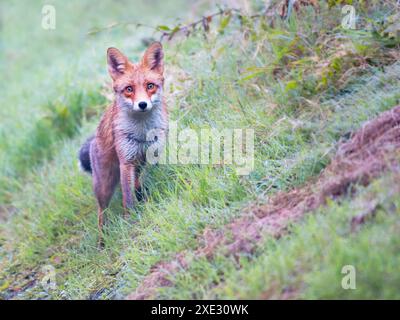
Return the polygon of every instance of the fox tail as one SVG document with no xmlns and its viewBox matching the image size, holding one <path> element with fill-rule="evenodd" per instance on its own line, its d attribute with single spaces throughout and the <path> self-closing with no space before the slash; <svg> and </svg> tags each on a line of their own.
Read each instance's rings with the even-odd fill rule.
<svg viewBox="0 0 400 320">
<path fill-rule="evenodd" d="M 79 153 L 79 165 L 82 170 L 91 174 L 92 173 L 92 169 L 90 159 L 90 145 L 94 138 L 94 136 L 92 136 L 88 138 L 81 147 Z"/>
</svg>

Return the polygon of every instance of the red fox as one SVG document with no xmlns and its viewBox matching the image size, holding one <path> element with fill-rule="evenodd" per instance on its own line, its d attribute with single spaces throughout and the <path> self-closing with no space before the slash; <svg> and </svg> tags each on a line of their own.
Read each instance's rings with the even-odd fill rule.
<svg viewBox="0 0 400 320">
<path fill-rule="evenodd" d="M 155 141 L 148 139 L 148 131 L 157 130 L 157 132 L 166 133 L 168 124 L 168 117 L 167 108 L 163 98 L 164 71 L 163 52 L 162 46 L 158 41 L 149 46 L 140 62 L 134 64 L 116 48 L 108 48 L 107 53 L 108 70 L 113 82 L 113 86 L 115 97 L 113 104 L 107 109 L 101 119 L 94 136 L 90 137 L 82 146 L 79 153 L 80 166 L 86 171 L 92 174 L 94 192 L 98 205 L 98 223 L 100 244 L 102 244 L 102 231 L 104 210 L 108 207 L 116 186 L 120 182 L 122 191 L 125 216 L 129 214 L 129 209 L 133 208 L 136 200 L 136 195 L 141 192 L 139 178 L 141 169 L 146 159 L 146 148 Z"/>
</svg>

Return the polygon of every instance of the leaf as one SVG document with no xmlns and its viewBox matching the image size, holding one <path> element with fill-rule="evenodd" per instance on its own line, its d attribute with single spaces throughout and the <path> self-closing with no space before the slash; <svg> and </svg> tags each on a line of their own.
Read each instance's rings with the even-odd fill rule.
<svg viewBox="0 0 400 320">
<path fill-rule="evenodd" d="M 176 25 L 178 26 L 174 27 L 174 29 L 172 29 L 172 30 L 169 34 L 168 40 L 172 40 L 172 39 L 176 33 L 180 31 L 181 30 L 180 25 Z"/>
<path fill-rule="evenodd" d="M 9 288 L 10 284 L 8 281 L 5 281 L 0 287 L 0 292 L 5 290 Z"/>
<path fill-rule="evenodd" d="M 157 29 L 160 31 L 170 31 L 171 29 L 167 26 L 163 25 L 159 25 L 158 27 L 157 25 Z"/>
<path fill-rule="evenodd" d="M 257 71 L 259 72 L 255 72 L 250 74 L 246 76 L 241 78 L 240 80 L 241 82 L 249 80 L 260 75 L 264 73 L 263 71 Z"/>
<path fill-rule="evenodd" d="M 220 25 L 218 30 L 219 34 L 220 32 L 221 34 L 228 25 L 230 21 L 232 16 L 231 13 L 226 14 L 228 15 L 222 17 L 220 23 Z"/>
<path fill-rule="evenodd" d="M 265 74 L 271 70 L 271 67 L 265 67 L 267 66 L 261 67 L 253 66 L 254 67 L 249 67 L 245 69 L 245 73 L 247 74 L 238 81 L 243 82 L 259 76 Z"/>
<path fill-rule="evenodd" d="M 297 81 L 293 80 L 292 80 L 288 82 L 287 83 L 285 87 L 285 92 L 286 92 L 297 89 L 298 88 L 298 84 Z"/>
</svg>

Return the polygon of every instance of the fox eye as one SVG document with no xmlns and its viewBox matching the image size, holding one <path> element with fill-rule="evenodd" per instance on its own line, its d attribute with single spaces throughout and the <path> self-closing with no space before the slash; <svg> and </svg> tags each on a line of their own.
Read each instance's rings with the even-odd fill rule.
<svg viewBox="0 0 400 320">
<path fill-rule="evenodd" d="M 148 83 L 147 86 L 147 88 L 148 90 L 152 90 L 155 86 L 156 85 L 152 83 Z"/>
<path fill-rule="evenodd" d="M 133 87 L 131 86 L 127 86 L 125 89 L 126 92 L 131 93 L 133 92 Z"/>
</svg>

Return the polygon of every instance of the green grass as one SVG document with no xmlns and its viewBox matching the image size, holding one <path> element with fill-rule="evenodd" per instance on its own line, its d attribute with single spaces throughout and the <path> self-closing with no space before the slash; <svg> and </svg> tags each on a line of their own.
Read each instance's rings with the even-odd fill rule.
<svg viewBox="0 0 400 320">
<path fill-rule="evenodd" d="M 14 1 L 0 6 L 4 21 L 0 67 L 7 82 L 0 95 L 1 110 L 0 139 L 0 210 L 6 211 L 10 217 L 0 224 L 0 298 L 90 298 L 99 299 L 122 298 L 136 288 L 155 263 L 169 259 L 182 250 L 190 252 L 198 246 L 197 238 L 206 227 L 218 228 L 240 214 L 242 209 L 253 201 L 261 202 L 274 193 L 300 185 L 319 173 L 329 161 L 339 140 L 360 127 L 362 123 L 399 103 L 400 64 L 393 61 L 369 66 L 350 77 L 348 84 L 342 88 L 337 79 L 347 70 L 335 68 L 338 74 L 328 80 L 330 87 L 309 91 L 320 79 L 305 77 L 318 68 L 307 59 L 315 54 L 321 59 L 332 56 L 332 52 L 321 49 L 307 19 L 293 19 L 287 24 L 253 30 L 250 38 L 245 38 L 238 22 L 232 21 L 222 34 L 213 31 L 206 39 L 200 34 L 165 45 L 167 72 L 167 92 L 174 97 L 169 107 L 172 120 L 178 120 L 180 128 L 250 128 L 255 130 L 255 168 L 248 176 L 238 176 L 233 166 L 215 167 L 208 165 L 168 165 L 148 166 L 143 179 L 148 199 L 136 207 L 128 221 L 122 218 L 121 195 L 119 189 L 106 213 L 105 248 L 100 251 L 97 246 L 96 204 L 92 194 L 90 177 L 80 172 L 77 166 L 77 152 L 81 143 L 94 131 L 107 100 L 103 94 L 109 82 L 105 64 L 106 47 L 116 46 L 136 60 L 144 48 L 141 39 L 152 35 L 151 31 L 130 26 L 110 29 L 88 37 L 87 31 L 118 21 L 144 22 L 155 25 L 171 23 L 184 2 L 177 0 L 167 4 L 158 1 L 152 9 L 141 2 L 133 4 L 129 0 L 118 6 L 106 0 L 94 11 L 86 10 L 90 4 L 84 1 L 54 2 L 57 9 L 57 30 L 42 31 L 35 15 L 14 22 L 10 17 L 28 9 L 40 13 L 40 3 Z M 354 235 L 346 230 L 354 199 L 348 198 L 343 202 L 331 204 L 293 229 L 288 239 L 269 240 L 252 256 L 243 257 L 241 264 L 219 255 L 214 261 L 195 261 L 187 271 L 174 276 L 174 286 L 157 293 L 160 298 L 260 298 L 270 289 L 271 296 L 276 298 L 289 289 L 293 289 L 296 297 L 360 298 L 399 297 L 393 269 L 398 267 L 396 233 L 398 215 L 383 214 L 393 199 L 383 197 L 378 219 Z M 336 271 L 348 259 L 361 266 L 358 291 L 343 292 L 337 285 L 340 274 Z M 332 37 L 339 42 L 358 44 L 364 40 L 379 49 L 362 53 L 376 58 L 386 50 L 379 41 L 366 34 L 361 41 L 358 34 L 336 29 Z M 46 292 L 41 286 L 41 267 L 51 265 L 56 269 L 57 289 Z M 341 20 L 340 11 L 325 12 L 316 26 L 325 30 Z M 306 39 L 311 50 L 301 49 L 301 56 L 293 57 L 293 40 L 299 32 L 305 34 L 299 45 Z M 378 239 L 389 225 L 392 229 L 382 239 L 382 247 L 362 256 L 369 239 Z M 392 180 L 388 177 L 365 190 L 381 197 Z M 276 65 L 285 68 L 278 77 L 267 66 Z M 257 75 L 245 80 L 248 71 L 259 67 Z M 389 264 L 381 264 L 383 255 L 392 257 Z M 12 292 L 17 287 L 23 287 L 17 295 Z M 36 280 L 30 287 L 27 276 Z M 381 284 L 382 273 L 389 275 Z M 287 59 L 299 62 L 292 65 Z"/>
<path fill-rule="evenodd" d="M 194 259 L 188 270 L 171 278 L 175 286 L 158 291 L 158 298 L 181 299 L 277 299 L 281 298 L 304 299 L 398 299 L 399 281 L 398 266 L 400 262 L 398 253 L 400 242 L 397 236 L 399 229 L 400 202 L 398 198 L 398 177 L 387 175 L 366 188 L 359 188 L 354 198 L 348 197 L 339 202 L 330 202 L 327 207 L 318 210 L 300 223 L 290 226 L 288 235 L 278 240 L 269 238 L 259 247 L 255 257 L 242 256 L 238 261 L 220 254 L 211 262 L 204 259 Z M 355 215 L 365 212 L 372 199 L 377 199 L 375 217 L 371 218 L 356 231 L 351 231 L 351 220 Z M 342 289 L 342 268 L 347 265 L 355 266 L 356 273 L 356 289 Z"/>
</svg>

